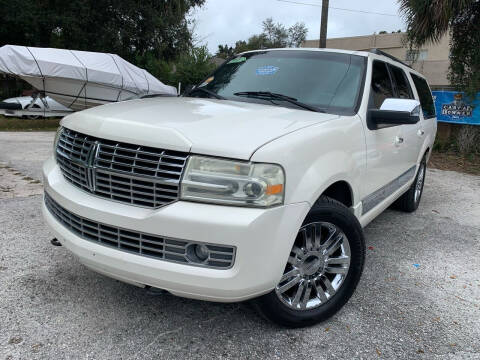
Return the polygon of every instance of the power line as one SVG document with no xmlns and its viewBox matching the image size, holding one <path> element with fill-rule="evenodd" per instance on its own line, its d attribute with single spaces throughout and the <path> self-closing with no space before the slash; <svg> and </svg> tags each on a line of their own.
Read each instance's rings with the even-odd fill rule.
<svg viewBox="0 0 480 360">
<path fill-rule="evenodd" d="M 367 11 L 352 9 L 333 7 L 329 6 L 329 9 L 336 10 L 351 12 L 369 14 L 379 15 L 386 16 L 398 17 L 398 15 L 390 14 L 386 13 L 382 13 Z M 314 6 L 316 7 L 320 7 L 323 5 L 318 4 L 306 3 L 288 0 L 276 0 L 280 2 L 295 4 L 298 5 Z"/>
</svg>

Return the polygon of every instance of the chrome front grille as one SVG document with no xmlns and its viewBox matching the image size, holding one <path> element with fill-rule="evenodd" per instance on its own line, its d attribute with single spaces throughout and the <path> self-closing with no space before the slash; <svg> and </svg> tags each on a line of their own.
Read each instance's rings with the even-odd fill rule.
<svg viewBox="0 0 480 360">
<path fill-rule="evenodd" d="M 209 244 L 205 244 L 209 250 L 209 257 L 205 262 L 199 263 L 191 260 L 189 256 L 189 247 L 193 246 L 199 243 L 182 240 L 167 238 L 112 226 L 100 223 L 93 220 L 78 216 L 67 210 L 54 201 L 46 192 L 44 200 L 47 208 L 54 217 L 68 229 L 83 239 L 87 240 L 122 251 L 136 254 L 142 256 L 173 262 L 220 269 L 227 269 L 233 267 L 235 256 L 235 247 Z"/>
<path fill-rule="evenodd" d="M 57 161 L 65 178 L 74 185 L 98 196 L 134 205 L 152 208 L 158 208 L 177 200 L 179 196 L 179 184 L 188 155 L 187 153 L 166 150 L 96 138 L 67 129 L 64 129 L 59 138 L 57 149 Z"/>
</svg>

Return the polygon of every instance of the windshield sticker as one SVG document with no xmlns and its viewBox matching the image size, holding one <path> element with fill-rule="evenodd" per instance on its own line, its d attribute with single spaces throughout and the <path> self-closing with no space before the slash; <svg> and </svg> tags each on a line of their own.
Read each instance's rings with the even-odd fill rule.
<svg viewBox="0 0 480 360">
<path fill-rule="evenodd" d="M 212 76 L 210 77 L 204 81 L 201 85 L 198 86 L 201 87 L 202 87 L 207 85 L 214 80 L 214 77 Z"/>
<path fill-rule="evenodd" d="M 245 62 L 248 59 L 245 57 L 239 57 L 235 58 L 228 62 L 228 64 L 233 64 Z"/>
<path fill-rule="evenodd" d="M 256 69 L 256 75 L 261 76 L 273 75 L 277 73 L 279 69 L 279 67 L 273 66 L 263 66 Z"/>
</svg>

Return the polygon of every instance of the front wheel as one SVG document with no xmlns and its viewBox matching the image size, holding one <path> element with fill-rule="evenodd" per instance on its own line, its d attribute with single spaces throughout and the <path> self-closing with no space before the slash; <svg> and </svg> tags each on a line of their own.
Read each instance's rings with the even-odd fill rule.
<svg viewBox="0 0 480 360">
<path fill-rule="evenodd" d="M 333 315 L 346 303 L 353 293 L 359 281 L 363 268 L 365 256 L 365 247 L 362 229 L 357 219 L 348 208 L 336 201 L 327 197 L 322 197 L 310 211 L 298 233 L 283 274 L 275 289 L 271 292 L 255 300 L 257 307 L 268 319 L 281 325 L 291 327 L 299 327 L 312 325 L 327 319 Z"/>
</svg>

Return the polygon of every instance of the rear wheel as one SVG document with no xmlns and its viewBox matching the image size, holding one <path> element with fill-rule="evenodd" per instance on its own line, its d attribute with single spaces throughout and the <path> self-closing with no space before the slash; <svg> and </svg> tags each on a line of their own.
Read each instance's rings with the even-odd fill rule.
<svg viewBox="0 0 480 360">
<path fill-rule="evenodd" d="M 425 176 L 426 174 L 426 156 L 424 156 L 419 166 L 416 177 L 414 181 L 408 191 L 404 194 L 395 202 L 393 207 L 399 210 L 407 212 L 414 212 L 418 207 L 420 203 L 423 192 Z"/>
<path fill-rule="evenodd" d="M 275 289 L 271 292 L 255 300 L 260 311 L 270 320 L 284 326 L 293 327 L 308 326 L 327 319 L 333 315 L 346 303 L 353 293 L 359 281 L 363 268 L 365 253 L 363 231 L 358 221 L 351 211 L 342 204 L 327 197 L 322 197 L 309 213 L 298 233 L 283 274 Z"/>
</svg>

